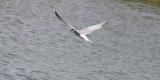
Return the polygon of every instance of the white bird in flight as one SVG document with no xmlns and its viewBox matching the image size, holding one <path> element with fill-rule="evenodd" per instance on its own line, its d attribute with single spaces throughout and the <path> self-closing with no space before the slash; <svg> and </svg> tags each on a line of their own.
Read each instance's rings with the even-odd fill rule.
<svg viewBox="0 0 160 80">
<path fill-rule="evenodd" d="M 94 43 L 89 39 L 88 39 L 86 35 L 90 34 L 90 33 L 94 32 L 94 31 L 99 29 L 103 27 L 102 26 L 108 22 L 106 19 L 105 21 L 95 25 L 86 27 L 86 28 L 79 30 L 74 27 L 62 19 L 59 14 L 55 11 L 55 14 L 58 18 L 59 19 L 67 25 L 72 28 L 70 31 L 73 31 L 75 35 L 76 35 L 81 38 L 82 38 L 87 41 L 91 43 Z"/>
</svg>

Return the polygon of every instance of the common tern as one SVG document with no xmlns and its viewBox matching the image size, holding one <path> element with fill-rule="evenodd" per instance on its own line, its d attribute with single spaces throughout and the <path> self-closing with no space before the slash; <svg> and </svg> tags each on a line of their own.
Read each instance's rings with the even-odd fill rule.
<svg viewBox="0 0 160 80">
<path fill-rule="evenodd" d="M 96 30 L 101 29 L 99 28 L 103 28 L 101 27 L 109 21 L 107 20 L 106 20 L 98 24 L 91 26 L 86 27 L 83 29 L 79 29 L 81 30 L 77 29 L 68 23 L 63 19 L 62 19 L 60 15 L 55 11 L 55 14 L 59 20 L 61 20 L 63 23 L 72 28 L 70 31 L 73 31 L 74 34 L 83 39 L 91 43 L 93 43 L 89 38 L 88 40 L 87 35 L 95 31 Z"/>
</svg>

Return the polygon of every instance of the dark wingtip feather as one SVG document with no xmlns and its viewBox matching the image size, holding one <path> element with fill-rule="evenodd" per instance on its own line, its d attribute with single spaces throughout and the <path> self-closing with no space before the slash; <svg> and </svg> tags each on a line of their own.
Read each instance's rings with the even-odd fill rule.
<svg viewBox="0 0 160 80">
<path fill-rule="evenodd" d="M 56 11 L 55 10 L 55 14 L 58 18 L 59 19 L 64 22 L 65 22 Z"/>
<path fill-rule="evenodd" d="M 58 14 L 55 10 L 55 15 L 58 16 Z"/>
</svg>

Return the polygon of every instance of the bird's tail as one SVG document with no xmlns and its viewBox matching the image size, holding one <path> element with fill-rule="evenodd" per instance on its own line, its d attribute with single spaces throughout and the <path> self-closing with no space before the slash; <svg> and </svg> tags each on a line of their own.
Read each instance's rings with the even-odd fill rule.
<svg viewBox="0 0 160 80">
<path fill-rule="evenodd" d="M 94 43 L 89 39 L 88 39 L 86 35 L 81 35 L 81 37 L 85 39 L 87 41 L 91 43 Z"/>
<path fill-rule="evenodd" d="M 90 39 L 86 40 L 91 43 L 93 43 Z"/>
</svg>

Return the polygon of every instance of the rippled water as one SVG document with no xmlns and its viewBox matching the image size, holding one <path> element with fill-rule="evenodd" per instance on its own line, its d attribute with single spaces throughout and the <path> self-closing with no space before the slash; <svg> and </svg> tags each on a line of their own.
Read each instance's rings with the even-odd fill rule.
<svg viewBox="0 0 160 80">
<path fill-rule="evenodd" d="M 157 6 L 160 7 L 160 0 L 124 0 L 122 1 L 134 2 L 138 2 L 151 5 L 153 6 Z"/>
<path fill-rule="evenodd" d="M 0 80 L 160 80 L 160 14 L 160 8 L 137 2 L 130 2 L 131 0 L 74 0 L 0 0 Z M 91 44 L 79 38 L 70 32 L 70 28 L 57 19 L 53 12 L 56 11 L 68 22 L 78 29 L 85 28 L 85 26 L 90 26 L 106 19 L 111 21 L 107 24 L 101 29 L 96 31 L 88 36 L 95 44 Z"/>
</svg>

